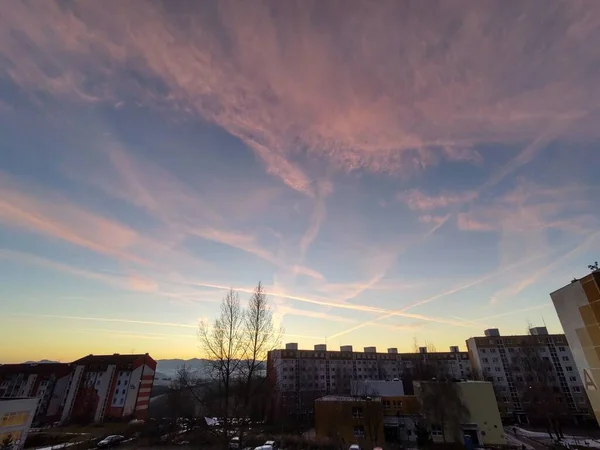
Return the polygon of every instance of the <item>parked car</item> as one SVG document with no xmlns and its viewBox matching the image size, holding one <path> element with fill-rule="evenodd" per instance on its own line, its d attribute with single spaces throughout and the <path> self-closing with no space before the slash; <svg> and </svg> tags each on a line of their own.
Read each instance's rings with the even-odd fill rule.
<svg viewBox="0 0 600 450">
<path fill-rule="evenodd" d="M 124 436 L 120 435 L 110 435 L 98 442 L 97 445 L 98 448 L 107 448 L 115 446 L 125 440 Z"/>
<path fill-rule="evenodd" d="M 360 450 L 360 446 L 356 444 L 352 444 L 351 446 L 350 444 L 349 450 Z"/>
<path fill-rule="evenodd" d="M 241 449 L 241 444 L 240 439 L 237 435 L 230 440 L 229 446 L 229 450 L 237 450 Z"/>
<path fill-rule="evenodd" d="M 262 445 L 264 446 L 268 446 L 272 448 L 273 450 L 277 450 L 278 448 L 278 446 L 275 440 L 269 440 L 265 442 L 266 443 Z"/>
</svg>

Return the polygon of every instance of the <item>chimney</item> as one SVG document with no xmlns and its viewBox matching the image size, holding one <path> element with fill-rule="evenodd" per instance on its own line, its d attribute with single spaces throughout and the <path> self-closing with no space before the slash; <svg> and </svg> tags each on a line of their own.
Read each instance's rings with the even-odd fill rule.
<svg viewBox="0 0 600 450">
<path fill-rule="evenodd" d="M 371 346 L 369 347 L 364 347 L 364 352 L 367 353 L 376 353 L 376 348 L 375 346 Z"/>
<path fill-rule="evenodd" d="M 427 352 L 427 347 L 419 347 L 419 353 L 422 354 L 426 354 Z"/>
<path fill-rule="evenodd" d="M 353 348 L 352 345 L 343 345 L 345 346 L 340 346 L 340 351 L 343 352 L 353 352 Z"/>
<path fill-rule="evenodd" d="M 398 353 L 398 349 L 396 348 L 388 348 L 387 350 L 388 354 L 396 354 Z"/>
<path fill-rule="evenodd" d="M 500 335 L 499 329 L 495 328 L 485 329 L 484 333 L 486 337 L 499 337 Z"/>
<path fill-rule="evenodd" d="M 450 352 L 453 353 L 458 353 L 459 351 L 459 347 L 457 346 L 450 346 Z"/>
<path fill-rule="evenodd" d="M 534 328 L 530 328 L 529 333 L 530 331 L 530 335 L 548 335 L 548 332 L 546 327 L 532 327 Z"/>
<path fill-rule="evenodd" d="M 285 348 L 287 350 L 298 350 L 298 344 L 296 343 L 286 343 Z"/>
<path fill-rule="evenodd" d="M 326 351 L 327 349 L 326 344 L 317 344 L 315 345 L 314 346 L 314 350 L 317 351 Z"/>
</svg>

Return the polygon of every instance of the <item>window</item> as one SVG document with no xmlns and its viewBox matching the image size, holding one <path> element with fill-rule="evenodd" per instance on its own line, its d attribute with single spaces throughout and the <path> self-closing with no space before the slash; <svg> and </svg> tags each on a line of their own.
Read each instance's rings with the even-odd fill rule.
<svg viewBox="0 0 600 450">
<path fill-rule="evenodd" d="M 13 412 L 9 413 L 3 415 L 0 421 L 0 428 L 16 426 L 22 425 L 26 423 L 29 417 L 29 412 Z"/>
<path fill-rule="evenodd" d="M 567 372 L 572 372 L 573 370 L 572 366 L 566 366 L 565 368 Z"/>
<path fill-rule="evenodd" d="M 431 432 L 432 436 L 442 436 L 442 428 L 441 426 L 436 424 L 432 424 L 431 427 Z"/>
<path fill-rule="evenodd" d="M 493 357 L 492 362 L 497 363 L 498 362 L 498 358 L 494 358 Z"/>
<path fill-rule="evenodd" d="M 495 371 L 498 372 L 502 371 L 501 370 L 499 367 L 495 367 Z"/>
<path fill-rule="evenodd" d="M 356 425 L 358 426 L 354 426 L 353 435 L 357 438 L 363 438 L 365 437 L 364 428 L 362 425 Z"/>
<path fill-rule="evenodd" d="M 581 392 L 581 391 L 580 387 L 576 386 L 574 388 L 573 386 L 573 391 L 576 392 Z"/>
<path fill-rule="evenodd" d="M 490 352 L 492 353 L 496 353 L 496 349 L 491 349 Z"/>
<path fill-rule="evenodd" d="M 558 346 L 558 350 L 562 352 L 565 352 L 566 351 L 565 347 L 561 347 L 563 346 L 559 347 Z"/>
<path fill-rule="evenodd" d="M 352 414 L 353 418 L 362 418 L 363 416 L 363 408 L 361 407 L 353 407 L 352 410 Z"/>
<path fill-rule="evenodd" d="M 489 363 L 488 358 L 482 358 L 482 361 L 486 363 L 488 363 L 488 361 Z"/>
<path fill-rule="evenodd" d="M 502 382 L 504 381 L 504 378 L 502 377 L 497 377 L 497 381 Z"/>
<path fill-rule="evenodd" d="M 121 384 L 121 380 L 118 380 L 117 385 L 120 385 Z"/>
<path fill-rule="evenodd" d="M 571 382 L 576 382 L 577 380 L 577 378 L 573 376 L 570 376 L 569 379 Z"/>
<path fill-rule="evenodd" d="M 483 353 L 487 353 L 486 349 L 481 349 L 482 354 Z"/>
</svg>

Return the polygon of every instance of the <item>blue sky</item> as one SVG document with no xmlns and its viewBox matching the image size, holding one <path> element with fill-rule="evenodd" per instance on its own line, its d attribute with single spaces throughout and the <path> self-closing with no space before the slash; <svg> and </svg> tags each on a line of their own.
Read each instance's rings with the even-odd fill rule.
<svg viewBox="0 0 600 450">
<path fill-rule="evenodd" d="M 0 362 L 47 358 L 66 361 L 88 353 L 146 351 L 158 358 L 199 356 L 195 334 L 199 320 L 213 318 L 228 287 L 240 290 L 243 300 L 259 280 L 266 286 L 277 321 L 285 327 L 284 340 L 306 347 L 316 344 L 394 347 L 410 352 L 416 342 L 444 349 L 494 326 L 506 334 L 525 332 L 528 322 L 561 331 L 548 294 L 585 273 L 600 251 L 599 110 L 600 12 L 595 1 L 525 1 L 508 8 L 504 2 L 441 2 L 422 6 L 408 2 L 219 2 L 7 2 L 0 23 L 0 295 L 3 313 L 0 340 L 16 344 L 0 347 Z"/>
</svg>

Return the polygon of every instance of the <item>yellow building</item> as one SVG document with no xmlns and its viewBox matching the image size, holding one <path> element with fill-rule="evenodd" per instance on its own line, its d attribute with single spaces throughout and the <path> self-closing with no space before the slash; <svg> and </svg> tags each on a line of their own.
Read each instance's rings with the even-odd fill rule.
<svg viewBox="0 0 600 450">
<path fill-rule="evenodd" d="M 343 446 L 348 446 L 352 444 L 357 444 L 362 448 L 370 448 L 382 445 L 384 441 L 383 418 L 383 409 L 380 397 L 370 397 L 327 395 L 316 400 L 314 405 L 316 433 L 318 437 L 326 437 Z"/>
<path fill-rule="evenodd" d="M 23 446 L 30 428 L 38 403 L 38 398 L 0 398 L 0 446 L 7 439 L 11 440 L 14 450 L 20 450 Z"/>
<path fill-rule="evenodd" d="M 581 279 L 575 279 L 569 284 L 550 294 L 552 300 L 568 342 L 580 376 L 597 421 L 600 423 L 600 356 L 600 271 L 596 270 Z"/>
<path fill-rule="evenodd" d="M 464 443 L 464 436 L 468 435 L 476 446 L 485 445 L 506 445 L 506 439 L 493 387 L 490 382 L 476 381 L 452 382 L 414 382 L 415 392 L 421 403 L 422 407 L 421 411 L 430 429 L 433 442 L 459 442 Z"/>
</svg>

